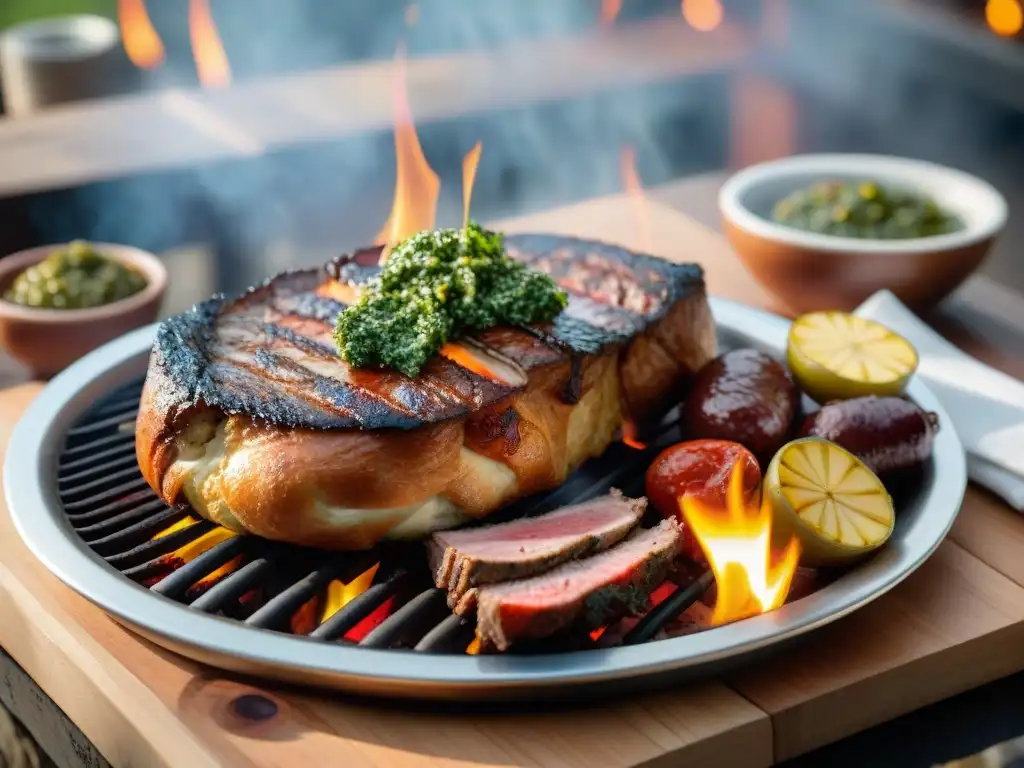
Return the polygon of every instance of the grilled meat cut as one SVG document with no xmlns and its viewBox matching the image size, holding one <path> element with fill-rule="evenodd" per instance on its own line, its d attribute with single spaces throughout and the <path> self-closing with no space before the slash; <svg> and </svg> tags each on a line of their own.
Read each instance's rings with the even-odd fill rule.
<svg viewBox="0 0 1024 768">
<path fill-rule="evenodd" d="M 665 580 L 674 561 L 681 553 L 680 525 L 675 519 L 666 519 L 654 528 L 641 531 L 603 553 L 564 564 L 540 576 L 477 588 L 465 597 L 475 597 L 477 612 L 477 632 L 483 650 L 505 651 L 516 641 L 540 639 L 568 629 L 590 631 L 615 621 L 626 615 L 639 613 L 647 607 L 651 592 Z"/>
<path fill-rule="evenodd" d="M 390 370 L 353 368 L 339 358 L 332 333 L 337 316 L 375 269 L 360 263 L 371 250 L 322 270 L 286 272 L 232 301 L 219 296 L 163 323 L 158 331 L 140 404 L 136 440 L 138 463 L 148 483 L 169 503 L 189 502 L 199 514 L 230 529 L 294 543 L 340 549 L 370 548 L 383 539 L 418 538 L 482 517 L 517 498 L 556 487 L 582 462 L 605 451 L 625 418 L 641 420 L 663 413 L 677 398 L 681 385 L 716 354 L 716 337 L 699 266 L 672 263 L 605 244 L 549 235 L 507 236 L 505 252 L 552 276 L 570 295 L 568 307 L 553 322 L 535 327 L 496 327 L 449 344 L 414 379 Z"/>
<path fill-rule="evenodd" d="M 428 543 L 428 553 L 436 585 L 449 592 L 449 605 L 454 608 L 471 587 L 537 575 L 569 560 L 605 550 L 622 540 L 640 521 L 646 509 L 646 499 L 629 499 L 613 489 L 611 494 L 535 517 L 475 529 L 434 533 Z"/>
</svg>

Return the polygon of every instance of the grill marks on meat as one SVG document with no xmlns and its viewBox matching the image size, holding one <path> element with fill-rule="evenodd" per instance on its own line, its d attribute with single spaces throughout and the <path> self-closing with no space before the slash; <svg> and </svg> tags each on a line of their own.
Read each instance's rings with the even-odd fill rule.
<svg viewBox="0 0 1024 768">
<path fill-rule="evenodd" d="M 651 593 L 666 579 L 674 561 L 681 554 L 681 533 L 678 521 L 669 518 L 653 528 L 639 532 L 608 550 L 588 558 L 565 563 L 542 575 L 494 585 L 484 585 L 467 594 L 464 601 L 475 598 L 477 610 L 477 630 L 482 650 L 506 651 L 514 642 L 544 638 L 566 630 L 591 631 L 626 616 L 640 613 L 647 607 Z"/>
<path fill-rule="evenodd" d="M 661 319 L 680 298 L 703 293 L 703 276 L 698 266 L 674 264 L 605 244 L 547 235 L 520 235 L 505 239 L 509 255 L 551 275 L 571 295 L 569 306 L 553 323 L 535 329 L 493 328 L 464 343 L 476 356 L 490 351 L 522 368 L 518 377 L 486 376 L 439 355 L 414 380 L 396 373 L 352 369 L 338 357 L 332 335 L 335 320 L 346 305 L 325 291 L 325 285 L 336 285 L 346 297 L 376 269 L 353 260 L 332 265 L 331 269 L 286 272 L 230 302 L 220 296 L 164 323 L 158 332 L 154 358 L 165 374 L 165 410 L 180 410 L 201 402 L 229 414 L 245 414 L 279 426 L 321 429 L 358 427 L 408 429 L 465 416 L 524 388 L 531 370 L 623 344 Z M 330 271 L 340 282 L 326 283 Z"/>
<path fill-rule="evenodd" d="M 470 603 L 460 606 L 460 601 L 471 588 L 540 574 L 570 560 L 603 551 L 618 543 L 640 522 L 647 505 L 646 498 L 630 499 L 613 489 L 610 495 L 557 510 L 543 515 L 475 529 L 435 533 L 428 543 L 428 554 L 437 587 L 448 590 L 450 607 L 458 613 L 465 613 Z"/>
</svg>

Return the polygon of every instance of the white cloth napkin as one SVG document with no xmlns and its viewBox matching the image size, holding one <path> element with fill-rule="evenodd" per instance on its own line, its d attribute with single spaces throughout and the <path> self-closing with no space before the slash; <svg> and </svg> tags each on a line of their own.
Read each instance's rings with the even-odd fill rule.
<svg viewBox="0 0 1024 768">
<path fill-rule="evenodd" d="M 966 451 L 969 478 L 999 495 L 1018 511 L 1024 511 L 1024 383 L 984 364 L 955 347 L 926 325 L 889 291 L 883 290 L 873 295 L 856 310 L 856 314 L 879 322 L 904 336 L 915 346 L 920 358 L 918 373 L 945 408 Z"/>
</svg>

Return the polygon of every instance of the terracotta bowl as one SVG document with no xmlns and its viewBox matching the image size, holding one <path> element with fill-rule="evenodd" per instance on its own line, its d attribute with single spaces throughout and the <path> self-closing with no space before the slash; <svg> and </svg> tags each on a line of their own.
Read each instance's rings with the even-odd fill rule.
<svg viewBox="0 0 1024 768">
<path fill-rule="evenodd" d="M 889 289 L 912 309 L 924 310 L 942 300 L 979 266 L 1007 221 L 1007 201 L 990 184 L 960 171 L 925 162 L 888 156 L 824 154 L 796 156 L 752 166 L 731 177 L 720 190 L 719 205 L 728 239 L 757 281 L 796 313 L 825 309 L 851 310 L 879 289 Z M 870 240 L 804 232 L 771 221 L 771 211 L 776 202 L 797 189 L 825 180 L 875 181 L 885 186 L 928 195 L 944 210 L 961 218 L 965 228 L 947 235 L 899 240 Z"/>
<path fill-rule="evenodd" d="M 0 298 L 0 346 L 11 356 L 26 365 L 36 377 L 50 377 L 95 348 L 127 332 L 156 320 L 167 284 L 167 272 L 160 260 L 154 255 L 131 246 L 102 243 L 90 243 L 101 253 L 136 268 L 145 276 L 147 284 L 143 290 L 122 300 L 94 308 L 80 309 L 40 309 L 22 306 Z M 17 276 L 26 268 L 42 260 L 54 250 L 67 244 L 55 244 L 24 250 L 0 259 L 0 297 L 4 295 Z"/>
</svg>

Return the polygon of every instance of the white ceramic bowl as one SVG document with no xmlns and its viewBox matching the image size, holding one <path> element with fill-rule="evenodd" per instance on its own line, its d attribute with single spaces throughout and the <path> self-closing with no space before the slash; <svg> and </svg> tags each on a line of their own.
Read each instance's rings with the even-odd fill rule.
<svg viewBox="0 0 1024 768">
<path fill-rule="evenodd" d="M 821 154 L 790 157 L 752 166 L 732 176 L 720 190 L 719 205 L 727 237 L 757 280 L 795 311 L 854 308 L 879 289 L 889 289 L 911 307 L 921 309 L 938 302 L 958 286 L 979 265 L 1006 224 L 1008 207 L 1004 198 L 992 185 L 967 173 L 928 162 L 888 156 L 847 154 Z M 825 180 L 874 181 L 883 186 L 926 195 L 963 222 L 963 229 L 939 236 L 893 240 L 872 240 L 806 232 L 772 222 L 772 206 L 791 192 Z"/>
</svg>

